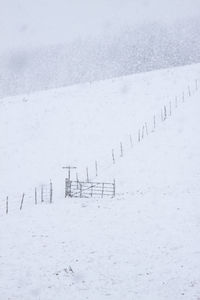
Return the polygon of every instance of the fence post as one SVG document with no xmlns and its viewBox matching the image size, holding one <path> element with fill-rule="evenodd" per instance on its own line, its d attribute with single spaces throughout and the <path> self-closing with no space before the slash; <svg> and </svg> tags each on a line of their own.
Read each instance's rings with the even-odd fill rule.
<svg viewBox="0 0 200 300">
<path fill-rule="evenodd" d="M 191 96 L 191 92 L 189 84 L 188 86 L 188 94 L 189 98 Z"/>
<path fill-rule="evenodd" d="M 89 174 L 88 167 L 86 167 L 86 172 L 87 178 L 87 182 L 89 182 Z"/>
<path fill-rule="evenodd" d="M 101 198 L 103 198 L 104 192 L 104 183 L 102 183 L 102 191 Z"/>
<path fill-rule="evenodd" d="M 171 100 L 169 103 L 169 114 L 171 117 L 172 113 L 172 109 Z"/>
<path fill-rule="evenodd" d="M 155 131 L 156 127 L 156 117 L 154 113 L 153 122 L 153 128 Z"/>
<path fill-rule="evenodd" d="M 79 183 L 78 173 L 76 173 L 76 177 L 77 187 L 78 190 L 78 181 Z"/>
<path fill-rule="evenodd" d="M 115 180 L 114 178 L 113 185 L 113 197 L 115 197 L 115 192 L 116 192 L 115 188 L 116 188 Z"/>
<path fill-rule="evenodd" d="M 140 128 L 138 131 L 138 141 L 139 143 L 141 139 L 140 132 Z"/>
<path fill-rule="evenodd" d="M 53 187 L 51 179 L 50 181 L 50 203 L 54 202 L 53 201 Z"/>
<path fill-rule="evenodd" d="M 144 136 L 144 124 L 142 127 L 142 135 L 141 137 L 143 140 Z"/>
<path fill-rule="evenodd" d="M 80 198 L 82 198 L 82 183 L 80 183 Z"/>
<path fill-rule="evenodd" d="M 115 160 L 114 149 L 112 149 L 112 156 L 113 164 L 115 164 Z"/>
<path fill-rule="evenodd" d="M 20 210 L 22 210 L 24 199 L 25 194 L 23 193 L 20 206 Z"/>
<path fill-rule="evenodd" d="M 96 160 L 95 162 L 95 172 L 96 178 L 98 175 L 98 165 Z"/>
<path fill-rule="evenodd" d="M 148 136 L 148 129 L 147 122 L 145 122 L 146 135 Z"/>
<path fill-rule="evenodd" d="M 8 214 L 9 207 L 8 204 L 8 195 L 6 198 L 6 214 Z"/>
<path fill-rule="evenodd" d="M 65 178 L 65 199 L 67 196 L 67 178 Z"/>
<path fill-rule="evenodd" d="M 67 177 L 65 180 L 65 199 L 68 195 L 68 197 L 71 197 L 71 179 L 70 181 Z"/>
<path fill-rule="evenodd" d="M 165 105 L 164 107 L 164 120 L 168 119 L 167 118 L 167 110 Z"/>
<path fill-rule="evenodd" d="M 37 205 L 37 188 L 35 188 L 35 205 Z"/>
<path fill-rule="evenodd" d="M 91 184 L 91 198 L 93 195 L 93 184 Z"/>
<path fill-rule="evenodd" d="M 123 146 L 121 141 L 120 144 L 120 157 L 123 157 Z"/>
</svg>

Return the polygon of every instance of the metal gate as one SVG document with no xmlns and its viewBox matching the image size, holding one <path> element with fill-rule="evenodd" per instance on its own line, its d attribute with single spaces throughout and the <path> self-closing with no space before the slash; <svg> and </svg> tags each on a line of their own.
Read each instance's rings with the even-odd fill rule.
<svg viewBox="0 0 200 300">
<path fill-rule="evenodd" d="M 115 180 L 113 183 L 97 182 L 72 181 L 69 178 L 65 178 L 65 197 L 87 198 L 92 197 L 100 197 L 102 198 L 106 196 L 109 197 L 115 197 Z"/>
</svg>

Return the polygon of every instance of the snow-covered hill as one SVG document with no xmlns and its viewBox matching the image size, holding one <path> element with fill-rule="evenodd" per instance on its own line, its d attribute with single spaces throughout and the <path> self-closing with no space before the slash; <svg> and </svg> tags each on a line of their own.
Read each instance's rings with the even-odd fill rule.
<svg viewBox="0 0 200 300">
<path fill-rule="evenodd" d="M 42 183 L 48 182 L 51 178 L 54 185 L 62 187 L 64 176 L 62 165 L 75 165 L 78 169 L 80 178 L 86 178 L 86 167 L 89 167 L 89 174 L 92 179 L 95 174 L 95 161 L 98 162 L 99 175 L 106 175 L 103 170 L 113 162 L 111 152 L 114 148 L 117 161 L 120 151 L 120 142 L 123 142 L 124 152 L 129 145 L 131 133 L 134 144 L 137 138 L 138 130 L 144 123 L 148 122 L 149 130 L 153 125 L 153 115 L 157 114 L 158 119 L 160 115 L 160 110 L 163 105 L 168 105 L 170 100 L 174 106 L 175 96 L 181 101 L 183 90 L 187 96 L 189 84 L 191 89 L 195 91 L 195 79 L 200 78 L 200 64 L 195 65 L 135 75 L 89 84 L 91 83 L 60 89 L 47 91 L 33 94 L 7 98 L 0 101 L 0 176 L 1 180 L 0 193 L 1 197 L 17 195 L 27 191 Z"/>
<path fill-rule="evenodd" d="M 200 138 L 199 116 L 200 112 L 200 88 L 196 90 L 195 80 L 199 77 L 200 65 L 193 66 L 138 75 L 103 82 L 8 99 L 1 101 L 1 166 L 1 195 L 19 193 L 51 177 L 56 189 L 52 205 L 30 205 L 25 201 L 23 211 L 13 211 L 0 217 L 0 290 L 2 299 L 78 300 L 82 299 L 143 300 L 181 299 L 196 300 L 200 298 L 200 267 L 199 235 L 200 227 L 199 209 L 200 190 L 199 186 L 200 176 L 199 166 Z M 92 165 L 98 159 L 100 178 L 116 178 L 117 186 L 117 197 L 112 199 L 62 199 L 64 175 L 61 168 L 63 164 L 77 164 L 83 177 L 84 167 L 88 166 L 93 178 Z M 172 111 L 165 122 L 160 121 L 161 108 L 171 102 Z M 146 121 L 148 125 L 148 136 L 138 143 L 138 130 Z M 111 149 L 115 149 L 116 165 L 112 164 Z M 119 142 L 123 143 L 124 157 L 120 158 Z M 154 131 L 153 117 L 156 113 L 156 128 Z M 130 144 L 130 133 L 133 139 L 133 148 Z M 191 96 L 187 95 L 189 85 Z"/>
</svg>

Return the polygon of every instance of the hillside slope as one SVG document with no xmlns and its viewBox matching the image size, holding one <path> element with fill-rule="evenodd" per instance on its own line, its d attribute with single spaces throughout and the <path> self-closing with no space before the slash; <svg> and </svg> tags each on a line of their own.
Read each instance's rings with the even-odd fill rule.
<svg viewBox="0 0 200 300">
<path fill-rule="evenodd" d="M 127 147 L 123 158 L 118 158 L 116 164 L 104 170 L 108 177 L 117 179 L 117 197 L 112 199 L 65 199 L 54 197 L 53 205 L 41 205 L 33 206 L 27 209 L 26 204 L 22 211 L 9 214 L 0 218 L 0 287 L 2 299 L 73 300 L 92 299 L 133 300 L 153 300 L 176 299 L 197 300 L 200 296 L 200 253 L 199 249 L 200 241 L 199 233 L 200 229 L 200 189 L 199 185 L 200 175 L 199 167 L 200 163 L 200 128 L 199 123 L 200 105 L 199 98 L 199 89 L 193 96 L 185 98 L 185 103 L 179 97 L 178 108 L 173 108 L 171 116 L 164 122 L 158 122 L 155 132 L 151 132 L 139 143 L 135 143 L 133 148 Z M 147 112 L 154 112 L 154 106 Z M 197 75 L 191 71 L 191 77 Z"/>
<path fill-rule="evenodd" d="M 138 130 L 147 121 L 150 130 L 153 125 L 153 114 L 159 120 L 161 106 L 169 104 L 170 100 L 174 106 L 175 95 L 181 103 L 183 91 L 186 98 L 188 93 L 188 85 L 193 95 L 195 91 L 195 80 L 200 77 L 200 64 L 195 65 L 140 74 L 99 82 L 74 86 L 66 88 L 8 98 L 0 101 L 0 166 L 0 176 L 1 180 L 0 195 L 4 200 L 7 195 L 11 199 L 20 197 L 23 192 L 32 194 L 33 187 L 48 183 L 51 178 L 59 197 L 63 194 L 63 183 L 65 174 L 62 169 L 65 164 L 77 166 L 80 179 L 85 179 L 87 166 L 89 170 L 89 175 L 92 179 L 95 174 L 95 161 L 98 162 L 99 175 L 106 176 L 105 168 L 112 164 L 111 150 L 114 149 L 117 161 L 120 154 L 120 142 L 123 143 L 124 150 L 129 147 L 130 133 L 134 144 L 137 140 Z"/>
</svg>

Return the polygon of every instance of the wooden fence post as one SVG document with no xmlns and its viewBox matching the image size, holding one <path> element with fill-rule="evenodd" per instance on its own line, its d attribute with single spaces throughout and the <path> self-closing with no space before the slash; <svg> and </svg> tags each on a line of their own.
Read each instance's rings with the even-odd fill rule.
<svg viewBox="0 0 200 300">
<path fill-rule="evenodd" d="M 188 86 L 188 94 L 189 98 L 191 96 L 191 92 L 189 84 Z"/>
<path fill-rule="evenodd" d="M 144 136 L 144 128 L 145 128 L 143 124 L 142 129 L 142 133 L 141 137 L 143 140 Z"/>
<path fill-rule="evenodd" d="M 164 107 L 164 120 L 168 119 L 167 118 L 167 110 L 165 105 Z"/>
<path fill-rule="evenodd" d="M 35 188 L 35 205 L 37 205 L 37 188 Z"/>
<path fill-rule="evenodd" d="M 103 198 L 104 192 L 104 183 L 102 183 L 102 191 L 101 198 Z"/>
<path fill-rule="evenodd" d="M 71 180 L 70 180 L 67 178 L 65 178 L 65 199 L 67 197 L 71 197 Z"/>
<path fill-rule="evenodd" d="M 54 202 L 53 201 L 53 187 L 51 179 L 50 181 L 50 203 Z"/>
<path fill-rule="evenodd" d="M 65 199 L 67 196 L 67 178 L 65 178 Z"/>
<path fill-rule="evenodd" d="M 123 145 L 121 141 L 120 144 L 120 157 L 123 157 Z"/>
<path fill-rule="evenodd" d="M 115 164 L 115 160 L 114 149 L 112 149 L 112 158 L 113 164 Z"/>
<path fill-rule="evenodd" d="M 140 132 L 140 128 L 138 131 L 138 142 L 140 142 L 141 138 Z"/>
<path fill-rule="evenodd" d="M 148 129 L 147 122 L 145 122 L 146 135 L 148 136 Z"/>
<path fill-rule="evenodd" d="M 93 184 L 91 184 L 91 198 L 93 195 Z"/>
<path fill-rule="evenodd" d="M 95 172 L 96 178 L 98 175 L 98 165 L 96 160 L 95 162 Z"/>
<path fill-rule="evenodd" d="M 156 127 L 156 117 L 154 113 L 153 122 L 153 128 L 155 131 Z"/>
<path fill-rule="evenodd" d="M 116 191 L 116 187 L 115 180 L 114 178 L 113 185 L 113 197 L 115 197 Z"/>
<path fill-rule="evenodd" d="M 172 109 L 171 100 L 169 103 L 169 114 L 171 117 L 172 113 Z"/>
<path fill-rule="evenodd" d="M 76 173 L 76 177 L 77 187 L 78 190 L 78 181 L 79 183 L 78 173 Z"/>
<path fill-rule="evenodd" d="M 86 167 L 86 172 L 87 178 L 87 182 L 89 182 L 89 174 L 88 167 Z"/>
<path fill-rule="evenodd" d="M 82 183 L 80 183 L 80 198 L 82 198 Z"/>
<path fill-rule="evenodd" d="M 9 210 L 8 199 L 8 195 L 6 198 L 6 213 L 7 215 Z"/>
<path fill-rule="evenodd" d="M 23 193 L 20 206 L 20 210 L 22 210 L 24 199 L 25 194 Z"/>
</svg>

